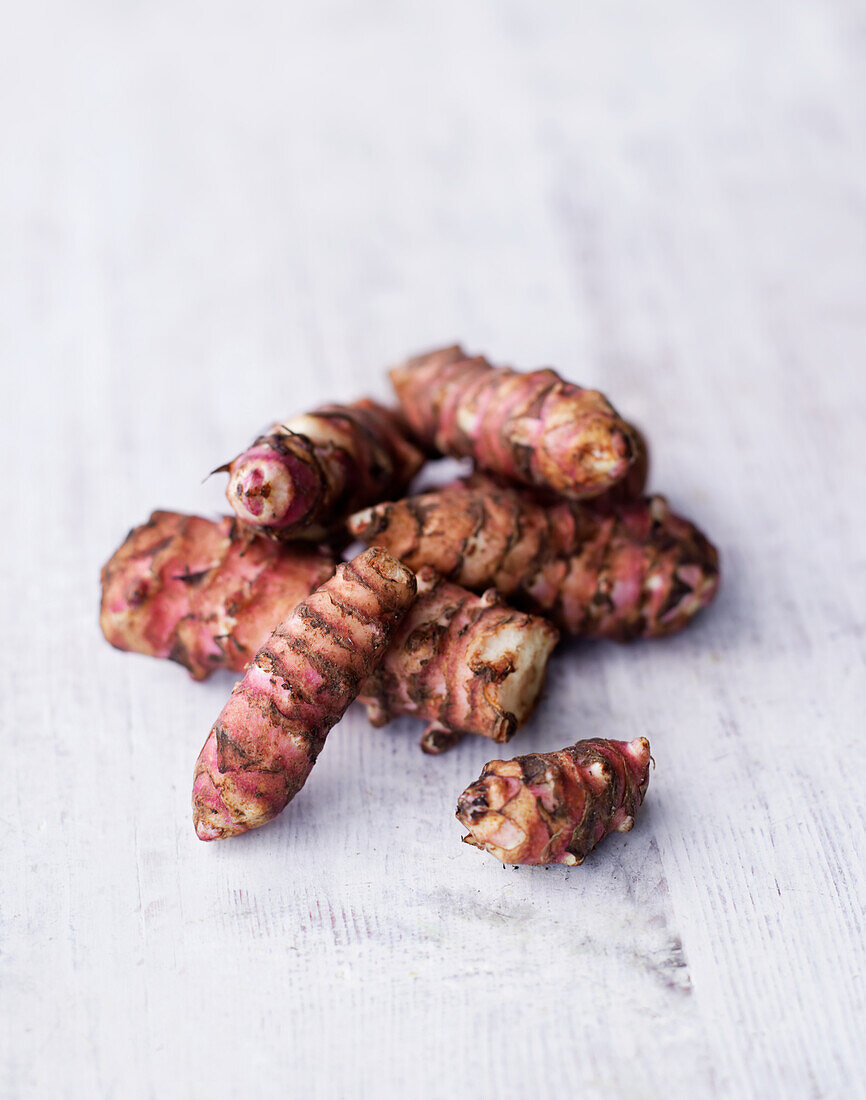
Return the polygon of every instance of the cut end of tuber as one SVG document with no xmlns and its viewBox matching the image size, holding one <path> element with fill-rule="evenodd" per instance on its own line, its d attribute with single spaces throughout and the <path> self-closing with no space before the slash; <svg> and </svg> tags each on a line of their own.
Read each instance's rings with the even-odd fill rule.
<svg viewBox="0 0 866 1100">
<path fill-rule="evenodd" d="M 278 455 L 265 453 L 263 447 L 232 466 L 227 494 L 238 515 L 247 522 L 263 526 L 273 526 L 282 523 L 289 511 L 295 496 L 294 484 L 290 472 Z"/>
</svg>

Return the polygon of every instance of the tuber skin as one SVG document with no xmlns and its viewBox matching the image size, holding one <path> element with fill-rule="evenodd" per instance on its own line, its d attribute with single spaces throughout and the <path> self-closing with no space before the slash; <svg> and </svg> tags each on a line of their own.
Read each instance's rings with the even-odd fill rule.
<svg viewBox="0 0 866 1100">
<path fill-rule="evenodd" d="M 337 567 L 336 573 L 297 607 L 289 618 L 279 624 L 251 663 L 217 719 L 199 756 L 194 775 L 193 813 L 196 832 L 201 840 L 214 840 L 238 834 L 260 826 L 279 814 L 305 783 L 330 730 L 357 695 L 361 684 L 385 654 L 393 631 L 416 597 L 415 575 L 384 551 L 374 548 Z"/>
<path fill-rule="evenodd" d="M 338 529 L 349 514 L 364 505 L 402 493 L 423 464 L 423 455 L 406 437 L 397 412 L 364 398 L 349 405 L 331 404 L 274 426 L 223 469 L 230 473 L 226 496 L 237 517 L 259 532 L 280 539 L 321 539 Z"/>
<path fill-rule="evenodd" d="M 414 570 L 427 563 L 453 581 L 477 591 L 492 585 L 522 608 L 548 616 L 568 635 L 624 641 L 669 635 L 683 628 L 716 594 L 719 577 L 717 551 L 692 523 L 674 514 L 661 496 L 607 503 L 600 509 L 592 502 L 540 503 L 531 492 L 507 487 L 479 473 L 468 479 L 426 494 L 368 508 L 349 519 L 349 530 L 360 541 L 386 548 Z"/>
<path fill-rule="evenodd" d="M 648 480 L 650 463 L 648 442 L 642 431 L 630 422 L 629 426 L 635 443 L 635 458 L 624 477 L 603 493 L 585 502 L 597 511 L 609 513 L 620 505 L 640 499 L 645 493 Z M 554 498 L 553 503 L 557 502 Z"/>
<path fill-rule="evenodd" d="M 233 520 L 214 521 L 171 513 L 155 513 L 150 522 L 134 530 L 104 569 L 102 626 L 108 640 L 119 648 L 180 660 L 199 680 L 221 666 L 241 673 L 278 624 L 309 591 L 334 571 L 329 555 L 252 536 Z M 422 569 L 418 600 L 396 635 L 384 666 L 361 689 L 372 723 L 383 726 L 391 716 L 414 714 L 430 723 L 421 745 L 427 752 L 442 752 L 467 732 L 505 741 L 529 715 L 541 685 L 547 658 L 558 636 L 551 624 L 504 606 L 492 592 L 481 598 Z M 224 556 L 226 546 L 237 548 L 238 564 L 264 563 L 255 581 L 234 577 L 231 557 L 191 586 L 186 579 Z M 506 709 L 501 705 L 502 692 L 519 697 Z M 171 588 L 164 599 L 161 586 L 167 582 Z"/>
<path fill-rule="evenodd" d="M 329 552 L 304 546 L 285 547 L 254 536 L 235 519 L 225 517 L 217 522 L 194 516 L 156 510 L 145 524 L 133 529 L 103 569 L 100 624 L 107 640 L 117 648 L 174 660 L 187 668 L 195 679 L 204 679 L 217 667 L 243 668 L 280 620 L 311 591 L 333 574 L 335 561 Z"/>
<path fill-rule="evenodd" d="M 458 801 L 457 817 L 468 832 L 463 841 L 488 852 L 506 864 L 580 864 L 599 841 L 614 831 L 627 832 L 633 827 L 635 814 L 645 798 L 649 780 L 650 746 L 646 737 L 627 742 L 598 739 L 584 740 L 559 751 L 521 756 L 508 761 L 496 760 L 486 764 L 479 779 L 465 790 Z"/>
<path fill-rule="evenodd" d="M 367 705 L 370 721 L 381 726 L 391 717 L 408 713 L 424 719 L 429 723 L 420 743 L 423 750 L 434 755 L 451 747 L 465 732 L 483 736 L 498 742 L 507 742 L 531 713 L 541 689 L 549 656 L 558 639 L 558 631 L 544 619 L 524 614 L 504 604 L 494 589 L 479 597 L 443 579 L 427 566 L 417 572 L 418 598 L 395 635 L 392 647 L 362 689 L 361 701 Z"/>
<path fill-rule="evenodd" d="M 423 445 L 456 458 L 469 457 L 482 469 L 520 483 L 552 491 L 576 500 L 597 496 L 624 478 L 637 455 L 637 445 L 631 428 L 600 393 L 568 383 L 550 369 L 524 373 L 492 366 L 482 357 L 470 358 L 457 345 L 415 357 L 389 373 L 408 424 Z"/>
</svg>

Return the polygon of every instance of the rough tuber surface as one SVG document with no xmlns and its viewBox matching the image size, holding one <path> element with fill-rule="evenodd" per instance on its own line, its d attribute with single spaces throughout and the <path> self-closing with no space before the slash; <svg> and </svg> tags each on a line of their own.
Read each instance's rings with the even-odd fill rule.
<svg viewBox="0 0 866 1100">
<path fill-rule="evenodd" d="M 470 358 L 457 346 L 422 355 L 389 372 L 409 426 L 424 445 L 454 457 L 469 457 L 483 469 L 521 483 L 553 491 L 575 499 L 597 496 L 625 477 L 637 454 L 633 431 L 601 394 L 566 382 L 550 369 L 524 373 L 492 366 L 482 357 Z"/>
<path fill-rule="evenodd" d="M 314 587 L 334 571 L 329 555 L 252 536 L 233 520 L 213 521 L 170 513 L 155 513 L 150 522 L 135 530 L 104 569 L 102 625 L 108 639 L 119 648 L 180 660 L 200 679 L 219 666 L 241 672 L 258 649 L 265 645 L 275 625 Z M 373 724 L 383 725 L 391 715 L 414 714 L 431 724 L 422 743 L 427 752 L 441 752 L 467 731 L 501 740 L 509 737 L 531 712 L 557 632 L 546 622 L 506 607 L 491 593 L 483 598 L 439 579 L 429 569 L 422 570 L 419 595 L 410 617 L 396 634 L 385 666 L 361 688 Z M 253 579 L 233 569 L 234 554 L 244 568 L 255 562 L 261 569 Z"/>
<path fill-rule="evenodd" d="M 428 566 L 417 571 L 418 598 L 394 636 L 394 642 L 378 669 L 365 684 L 361 696 L 373 725 L 382 725 L 391 717 L 410 713 L 429 722 L 421 746 L 430 753 L 442 752 L 467 732 L 505 743 L 529 715 L 540 692 L 549 656 L 558 639 L 558 631 L 544 619 L 524 614 L 505 605 L 493 589 L 480 597 L 442 579 Z"/>
<path fill-rule="evenodd" d="M 305 783 L 328 733 L 358 694 L 360 686 L 386 652 L 394 628 L 410 607 L 416 593 L 415 575 L 384 551 L 375 548 L 338 567 L 334 576 L 309 596 L 274 631 L 235 688 L 210 733 L 196 765 L 193 792 L 193 815 L 198 838 L 208 841 L 234 835 L 262 825 L 278 814 Z"/>
<path fill-rule="evenodd" d="M 478 473 L 469 479 L 430 493 L 368 508 L 349 519 L 350 532 L 361 541 L 384 547 L 415 570 L 427 563 L 453 581 L 479 591 L 491 585 L 520 606 L 550 617 L 565 633 L 587 637 L 604 637 L 621 641 L 674 634 L 715 597 L 719 579 L 717 551 L 694 525 L 673 513 L 662 496 L 595 506 L 594 502 L 540 503 L 531 492 L 507 487 Z"/>
<path fill-rule="evenodd" d="M 234 519 L 224 518 L 216 522 L 194 516 L 156 510 L 146 523 L 134 529 L 103 569 L 100 624 L 108 642 L 120 649 L 171 659 L 185 666 L 196 680 L 205 678 L 215 667 L 243 668 L 279 621 L 310 592 L 334 572 L 334 557 L 325 551 L 299 546 L 286 547 L 255 537 Z"/>
<path fill-rule="evenodd" d="M 629 743 L 599 739 L 584 740 L 559 751 L 521 756 L 508 761 L 495 760 L 485 765 L 480 778 L 463 792 L 458 803 L 457 817 L 468 831 L 464 841 L 489 852 L 504 864 L 581 864 L 598 842 L 613 831 L 628 832 L 634 824 L 634 817 L 645 796 L 649 781 L 650 745 L 644 737 Z"/>
<path fill-rule="evenodd" d="M 366 398 L 347 405 L 328 405 L 274 426 L 225 467 L 230 474 L 226 497 L 239 518 L 262 533 L 281 539 L 320 539 L 342 523 L 348 514 L 364 505 L 402 493 L 423 464 L 423 455 L 405 436 L 398 414 Z"/>
</svg>

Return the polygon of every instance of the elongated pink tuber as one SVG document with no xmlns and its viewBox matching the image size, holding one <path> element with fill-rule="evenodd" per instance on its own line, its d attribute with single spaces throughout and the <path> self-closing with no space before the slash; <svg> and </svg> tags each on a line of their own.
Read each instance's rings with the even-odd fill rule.
<svg viewBox="0 0 866 1100">
<path fill-rule="evenodd" d="M 226 467 L 230 475 L 226 496 L 239 518 L 260 532 L 280 539 L 320 539 L 339 526 L 353 510 L 402 492 L 421 467 L 423 456 L 404 434 L 398 415 L 373 401 L 363 399 L 348 405 L 329 405 L 274 426 Z"/>
<path fill-rule="evenodd" d="M 459 346 L 425 354 L 391 370 L 391 378 L 409 426 L 423 444 L 450 456 L 472 458 L 480 468 L 516 481 L 579 499 L 598 495 L 625 477 L 635 458 L 637 445 L 631 429 L 601 394 L 566 382 L 551 369 L 522 373 L 506 368 L 494 368 L 483 357 L 468 358 Z"/>
<path fill-rule="evenodd" d="M 716 596 L 719 575 L 717 551 L 692 523 L 672 513 L 665 499 L 658 496 L 623 502 L 607 501 L 601 510 L 592 502 L 540 503 L 531 492 L 507 487 L 477 473 L 470 479 L 429 493 L 371 507 L 350 518 L 349 529 L 356 539 L 384 547 L 415 570 L 427 563 L 453 581 L 479 591 L 491 585 L 518 605 L 550 617 L 567 634 L 621 640 L 668 635 L 682 628 Z"/>
<path fill-rule="evenodd" d="M 215 522 L 203 518 L 157 510 L 146 523 L 134 529 L 102 570 L 103 590 L 100 623 L 107 640 L 117 648 L 174 660 L 188 668 L 195 679 L 203 679 L 216 667 L 243 668 L 273 628 L 299 601 L 334 572 L 334 557 L 323 550 L 297 546 L 283 548 L 267 540 L 253 537 L 237 520 L 225 518 Z"/>
<path fill-rule="evenodd" d="M 584 740 L 559 751 L 488 762 L 479 779 L 460 796 L 456 817 L 470 831 L 463 841 L 490 852 L 503 864 L 580 864 L 600 840 L 613 831 L 626 832 L 633 827 L 635 815 L 645 796 L 649 780 L 650 745 L 644 737 L 628 743 L 601 739 Z"/>
<path fill-rule="evenodd" d="M 467 732 L 501 742 L 507 742 L 532 711 L 540 692 L 549 656 L 558 639 L 558 631 L 544 619 L 527 615 L 507 606 L 493 589 L 480 597 L 442 579 L 428 566 L 417 571 L 418 599 L 395 634 L 393 645 L 362 689 L 361 698 L 374 725 L 382 725 L 391 717 L 408 713 L 429 722 L 421 747 L 432 753 L 442 752 Z"/>
<path fill-rule="evenodd" d="M 299 605 L 288 619 L 277 626 L 266 645 L 261 648 L 215 722 L 196 764 L 193 793 L 193 811 L 196 831 L 201 840 L 213 840 L 237 834 L 261 826 L 278 814 L 303 786 L 331 728 L 339 720 L 388 647 L 394 627 L 406 613 L 416 594 L 415 576 L 384 551 L 373 548 L 337 568 L 336 574 Z"/>
</svg>

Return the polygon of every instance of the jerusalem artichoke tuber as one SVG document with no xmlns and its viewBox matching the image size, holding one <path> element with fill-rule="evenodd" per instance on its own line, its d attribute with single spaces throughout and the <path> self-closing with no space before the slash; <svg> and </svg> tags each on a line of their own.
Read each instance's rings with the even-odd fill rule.
<svg viewBox="0 0 866 1100">
<path fill-rule="evenodd" d="M 547 615 L 567 634 L 623 640 L 674 633 L 713 599 L 718 585 L 718 553 L 696 526 L 673 514 L 662 496 L 609 504 L 600 510 L 591 502 L 539 503 L 531 492 L 509 488 L 478 473 L 469 479 L 430 493 L 368 508 L 349 519 L 350 532 L 362 541 L 384 547 L 415 570 L 427 563 L 450 579 L 477 591 L 493 584 L 505 596 L 532 611 Z"/>
<path fill-rule="evenodd" d="M 469 831 L 463 841 L 492 853 L 503 864 L 580 864 L 599 841 L 613 831 L 626 832 L 633 827 L 634 817 L 645 796 L 649 780 L 650 745 L 644 737 L 629 743 L 599 739 L 583 740 L 564 750 L 488 762 L 479 779 L 464 791 L 458 802 L 457 817 Z"/>
<path fill-rule="evenodd" d="M 374 725 L 382 725 L 391 717 L 409 713 L 429 722 L 421 747 L 432 754 L 446 750 L 464 733 L 473 733 L 501 742 L 507 741 L 527 718 L 539 696 L 548 658 L 559 636 L 555 628 L 544 619 L 523 614 L 505 605 L 493 589 L 478 597 L 438 576 L 428 566 L 417 571 L 418 599 L 398 629 L 389 652 L 362 689 L 361 698 Z"/>
<path fill-rule="evenodd" d="M 392 370 L 391 379 L 409 425 L 421 443 L 451 456 L 472 458 L 480 468 L 525 484 L 554 491 L 577 500 L 601 494 L 625 476 L 637 454 L 633 432 L 601 394 L 564 381 L 551 369 L 522 373 L 506 368 L 494 368 L 483 357 L 468 358 L 460 347 L 450 347 L 420 356 Z"/>
<path fill-rule="evenodd" d="M 278 814 L 305 783 L 329 732 L 358 693 L 359 687 L 385 653 L 393 630 L 415 598 L 416 584 L 412 573 L 384 551 L 374 548 L 337 567 L 336 573 L 296 608 L 289 618 L 276 627 L 267 644 L 261 648 L 215 722 L 196 765 L 193 794 L 194 822 L 199 839 L 211 840 L 234 835 L 262 825 Z"/>
<path fill-rule="evenodd" d="M 170 658 L 186 667 L 195 679 L 203 679 L 216 667 L 243 669 L 272 629 L 299 601 L 334 572 L 334 557 L 323 550 L 299 546 L 284 547 L 253 535 L 236 520 L 225 517 L 217 522 L 198 517 L 156 510 L 147 523 L 135 528 L 101 571 L 103 590 L 100 621 L 105 636 L 116 648 Z"/>
<path fill-rule="evenodd" d="M 332 531 L 354 510 L 403 491 L 421 467 L 424 457 L 405 435 L 397 413 L 365 398 L 349 405 L 329 405 L 274 426 L 224 468 L 230 474 L 226 497 L 240 519 L 260 532 L 280 539 L 320 539 Z"/>
<path fill-rule="evenodd" d="M 220 666 L 240 672 L 294 605 L 333 570 L 327 555 L 251 536 L 232 520 L 213 521 L 170 513 L 155 513 L 148 524 L 136 529 L 103 570 L 104 583 L 102 625 L 107 638 L 119 648 L 177 659 L 201 679 Z M 557 633 L 546 621 L 517 612 L 497 601 L 492 592 L 483 598 L 439 579 L 428 569 L 421 572 L 418 598 L 405 624 L 397 633 L 385 665 L 361 689 L 372 722 L 378 725 L 399 714 L 415 714 L 431 723 L 422 744 L 427 752 L 442 751 L 467 731 L 503 741 L 526 719 L 534 704 Z M 234 574 L 235 567 L 246 569 L 251 562 L 264 566 L 254 579 Z"/>
</svg>

